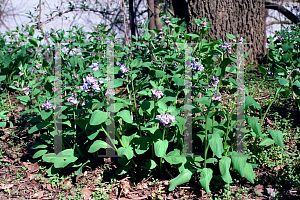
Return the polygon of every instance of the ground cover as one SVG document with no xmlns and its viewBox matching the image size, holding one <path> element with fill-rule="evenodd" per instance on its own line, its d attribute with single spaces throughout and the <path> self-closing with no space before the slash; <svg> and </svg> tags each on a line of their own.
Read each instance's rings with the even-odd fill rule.
<svg viewBox="0 0 300 200">
<path fill-rule="evenodd" d="M 43 46 L 40 42 L 43 38 L 28 38 L 21 34 L 20 40 L 29 41 L 23 46 L 18 46 L 18 42 L 4 42 L 0 79 L 3 85 L 1 96 L 1 170 L 1 197 L 8 199 L 135 199 L 284 199 L 299 198 L 299 92 L 299 53 L 297 38 L 289 36 L 299 32 L 298 28 L 286 33 L 281 33 L 286 39 L 271 39 L 269 62 L 266 66 L 246 64 L 245 83 L 246 149 L 247 159 L 234 158 L 236 142 L 234 103 L 237 97 L 235 93 L 241 88 L 235 89 L 237 72 L 237 46 L 218 40 L 208 43 L 205 36 L 210 26 L 204 19 L 194 22 L 202 26 L 201 33 L 187 35 L 179 19 L 167 19 L 163 30 L 154 30 L 155 38 L 147 33 L 131 46 L 123 48 L 102 26 L 96 27 L 94 32 L 86 34 L 77 28 L 72 29 L 74 34 L 64 35 L 64 31 L 53 31 L 48 35 L 43 35 L 55 42 L 64 42 L 66 48 L 62 54 L 63 112 L 63 151 L 68 154 L 69 158 L 46 157 L 54 154 L 53 138 L 55 129 L 53 119 L 57 104 L 53 103 L 56 87 L 52 70 L 55 66 L 54 59 L 45 58 L 51 51 L 51 44 Z M 204 86 L 192 89 L 193 142 L 194 146 L 193 153 L 202 157 L 177 157 L 173 155 L 184 155 L 183 135 L 184 129 L 183 124 L 185 113 L 183 108 L 186 80 L 193 85 Z M 115 105 L 116 139 L 106 143 L 107 132 L 105 128 L 107 104 L 110 95 L 115 95 Z M 108 51 L 104 44 L 105 38 L 115 41 L 115 69 L 108 73 L 109 59 L 104 55 Z M 179 44 L 192 40 L 199 43 L 193 49 L 189 66 L 185 64 L 185 48 Z M 105 152 L 107 146 L 113 147 L 121 158 L 100 158 Z M 110 82 L 108 74 L 115 74 L 114 90 L 108 89 Z M 228 39 L 233 41 L 238 39 L 240 43 L 245 42 L 238 36 L 228 34 Z M 191 79 L 184 77 L 185 67 L 190 67 Z M 81 48 L 82 55 L 71 54 L 74 48 Z M 32 36 L 33 27 L 27 27 L 28 34 Z"/>
</svg>

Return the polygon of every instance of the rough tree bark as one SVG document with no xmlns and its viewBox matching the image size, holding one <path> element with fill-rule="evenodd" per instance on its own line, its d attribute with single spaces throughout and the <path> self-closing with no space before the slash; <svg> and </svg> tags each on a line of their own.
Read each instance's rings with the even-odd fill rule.
<svg viewBox="0 0 300 200">
<path fill-rule="evenodd" d="M 160 0 L 154 0 L 154 5 L 155 21 L 156 29 L 162 29 L 162 27 L 161 18 L 159 16 L 160 10 L 159 6 Z"/>
<path fill-rule="evenodd" d="M 131 37 L 134 42 L 135 40 L 132 36 L 135 36 L 135 23 L 134 18 L 135 20 L 135 14 L 133 8 L 133 0 L 129 0 L 129 14 L 130 22 L 131 32 Z"/>
<path fill-rule="evenodd" d="M 205 18 L 212 22 L 212 27 L 208 36 L 230 42 L 226 36 L 226 34 L 230 33 L 235 35 L 237 33 L 242 37 L 247 40 L 248 43 L 253 43 L 245 45 L 245 53 L 251 48 L 252 49 L 250 54 L 246 60 L 251 62 L 256 61 L 260 64 L 266 53 L 266 49 L 265 45 L 266 41 L 265 20 L 265 7 L 264 0 L 249 0 L 245 1 L 237 0 L 205 0 L 201 1 L 195 0 L 174 0 L 172 2 L 175 15 L 181 18 L 184 18 L 187 23 L 187 31 L 190 32 L 199 31 L 199 27 L 195 26 L 190 23 L 196 18 L 200 19 Z"/>
<path fill-rule="evenodd" d="M 148 29 L 151 30 L 155 29 L 156 26 L 155 25 L 154 7 L 154 0 L 147 0 L 148 8 L 148 18 L 149 20 Z M 154 37 L 154 33 L 151 32 L 151 37 Z"/>
</svg>

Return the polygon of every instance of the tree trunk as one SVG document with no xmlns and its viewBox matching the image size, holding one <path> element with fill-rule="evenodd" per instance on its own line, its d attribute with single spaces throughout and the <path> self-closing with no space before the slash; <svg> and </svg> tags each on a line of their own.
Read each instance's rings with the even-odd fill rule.
<svg viewBox="0 0 300 200">
<path fill-rule="evenodd" d="M 135 17 L 135 14 L 133 8 L 133 0 L 129 0 L 129 12 L 130 24 L 131 32 L 131 36 L 135 36 L 135 19 L 134 21 Z M 132 37 L 131 37 L 134 42 L 136 40 Z"/>
<path fill-rule="evenodd" d="M 155 24 L 154 9 L 154 0 L 147 0 L 148 8 L 148 18 L 149 20 L 148 29 L 151 30 L 155 29 Z M 154 33 L 151 32 L 151 36 L 154 37 Z"/>
<path fill-rule="evenodd" d="M 232 42 L 225 35 L 229 33 L 236 35 L 237 32 L 242 37 L 247 40 L 247 43 L 253 43 L 245 45 L 245 53 L 251 48 L 251 52 L 246 60 L 251 62 L 256 61 L 261 64 L 262 59 L 266 54 L 266 48 L 265 46 L 266 42 L 265 19 L 265 7 L 264 0 L 249 0 L 245 1 L 235 0 L 212 0 L 214 1 L 206 0 L 201 1 L 195 0 L 173 0 L 173 6 L 175 15 L 181 18 L 184 18 L 187 23 L 187 32 L 198 32 L 200 27 L 191 24 L 196 19 L 206 18 L 210 21 L 212 21 L 209 36 L 229 42 Z"/>
<path fill-rule="evenodd" d="M 160 0 L 154 0 L 154 5 L 155 21 L 156 29 L 162 29 L 162 25 L 160 15 L 159 17 L 160 10 L 159 6 Z"/>
</svg>

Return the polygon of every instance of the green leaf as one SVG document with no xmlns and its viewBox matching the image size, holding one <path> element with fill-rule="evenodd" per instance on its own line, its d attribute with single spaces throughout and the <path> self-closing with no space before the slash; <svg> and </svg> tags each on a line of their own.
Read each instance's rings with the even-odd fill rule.
<svg viewBox="0 0 300 200">
<path fill-rule="evenodd" d="M 176 77 L 174 77 L 173 80 L 177 86 L 185 86 L 184 81 L 184 79 Z"/>
<path fill-rule="evenodd" d="M 122 135 L 121 140 L 124 146 L 122 147 L 126 147 L 124 148 L 128 147 L 133 138 L 135 138 L 137 134 L 138 133 L 133 133 L 135 134 L 128 135 L 130 136 Z"/>
<path fill-rule="evenodd" d="M 226 34 L 226 37 L 231 40 L 235 39 L 235 36 L 231 34 Z"/>
<path fill-rule="evenodd" d="M 285 52 L 289 50 L 291 47 L 287 44 L 289 43 L 284 43 L 282 46 L 283 51 L 285 51 Z"/>
<path fill-rule="evenodd" d="M 38 158 L 44 155 L 49 151 L 47 150 L 40 150 L 36 152 L 32 157 L 33 159 Z"/>
<path fill-rule="evenodd" d="M 209 185 L 213 175 L 213 173 L 212 169 L 208 168 L 203 168 L 203 169 L 200 175 L 201 176 L 200 181 L 201 186 L 205 189 L 206 193 L 210 193 L 210 190 Z"/>
<path fill-rule="evenodd" d="M 258 122 L 258 117 L 252 117 L 248 116 L 247 119 L 247 121 L 250 126 L 256 134 L 260 137 L 262 137 L 261 128 L 261 127 Z"/>
<path fill-rule="evenodd" d="M 276 142 L 272 139 L 268 138 L 264 138 L 260 143 L 259 146 L 269 146 L 275 143 Z"/>
<path fill-rule="evenodd" d="M 129 159 L 133 158 L 134 154 L 133 150 L 131 146 L 126 147 L 128 148 L 120 147 L 117 152 L 119 156 L 124 155 L 125 155 L 128 160 L 131 160 Z"/>
<path fill-rule="evenodd" d="M 218 161 L 216 158 L 208 158 L 206 161 L 206 163 L 214 163 Z"/>
<path fill-rule="evenodd" d="M 31 134 L 37 131 L 42 129 L 48 125 L 50 124 L 47 122 L 42 122 L 40 123 L 39 123 L 32 127 L 28 132 L 30 134 Z"/>
<path fill-rule="evenodd" d="M 141 167 L 148 171 L 153 169 L 158 165 L 155 163 L 156 162 L 150 159 L 147 159 L 144 166 Z"/>
<path fill-rule="evenodd" d="M 289 53 L 285 53 L 283 56 L 283 62 L 286 63 L 288 62 L 291 56 Z"/>
<path fill-rule="evenodd" d="M 138 95 L 147 96 L 149 96 L 148 92 L 144 90 L 142 91 L 137 92 Z"/>
<path fill-rule="evenodd" d="M 29 33 L 30 36 L 33 36 L 34 34 L 34 26 L 33 24 L 30 28 Z"/>
<path fill-rule="evenodd" d="M 196 34 L 194 34 L 190 33 L 185 35 L 195 38 L 199 38 L 200 36 Z"/>
<path fill-rule="evenodd" d="M 168 153 L 164 158 L 168 163 L 173 164 L 185 163 L 187 160 L 185 159 L 187 158 L 181 155 L 180 154 L 180 150 L 178 149 L 174 149 L 174 150 Z"/>
<path fill-rule="evenodd" d="M 160 100 L 157 102 L 158 108 L 162 109 L 162 113 L 165 113 L 168 109 L 168 107 L 164 101 Z"/>
<path fill-rule="evenodd" d="M 154 147 L 155 155 L 158 157 L 164 157 L 166 155 L 166 151 L 168 147 L 168 143 L 169 144 L 167 140 L 159 140 L 154 143 Z"/>
<path fill-rule="evenodd" d="M 258 69 L 264 76 L 267 72 L 267 71 L 265 67 L 261 65 L 258 65 Z"/>
<path fill-rule="evenodd" d="M 272 130 L 268 129 L 269 133 L 270 131 L 271 136 L 273 139 L 280 147 L 285 148 L 283 142 L 283 135 L 282 131 L 276 130 Z"/>
<path fill-rule="evenodd" d="M 227 183 L 232 183 L 232 179 L 229 171 L 231 162 L 231 159 L 229 157 L 223 156 L 220 161 L 219 164 L 219 168 L 222 176 L 221 176 L 223 180 Z"/>
<path fill-rule="evenodd" d="M 61 152 L 61 153 L 57 155 L 56 159 L 54 161 L 54 167 L 57 168 L 63 168 L 70 164 L 71 163 L 75 162 L 75 161 L 79 158 L 74 156 L 74 149 L 66 149 Z"/>
<path fill-rule="evenodd" d="M 289 88 L 285 89 L 282 88 L 280 92 L 285 98 L 287 98 L 291 92 Z"/>
<path fill-rule="evenodd" d="M 123 110 L 119 112 L 119 114 L 118 112 L 116 116 L 118 116 L 122 118 L 125 122 L 129 123 L 133 123 L 133 121 L 130 114 L 129 110 Z"/>
<path fill-rule="evenodd" d="M 187 182 L 191 179 L 193 173 L 188 169 L 183 169 L 185 170 L 182 170 L 180 174 L 176 177 L 170 180 L 169 185 L 169 191 L 173 191 L 175 188 L 177 186 Z"/>
<path fill-rule="evenodd" d="M 135 146 L 135 152 L 138 154 L 143 154 L 148 150 L 151 145 L 151 141 L 152 141 L 150 137 L 142 137 L 140 138 L 135 138 L 133 141 L 133 142 Z"/>
<path fill-rule="evenodd" d="M 287 79 L 283 78 L 278 78 L 278 80 L 279 84 L 283 86 L 287 86 L 289 82 Z"/>
<path fill-rule="evenodd" d="M 127 166 L 122 167 L 117 169 L 116 172 L 117 175 L 120 176 L 124 174 L 128 173 L 128 171 L 129 171 L 131 167 L 127 165 Z"/>
<path fill-rule="evenodd" d="M 6 127 L 6 123 L 8 122 L 0 122 L 0 127 Z"/>
<path fill-rule="evenodd" d="M 47 119 L 52 115 L 53 111 L 52 109 L 49 111 L 42 110 L 41 112 L 41 116 L 43 120 L 46 120 Z"/>
<path fill-rule="evenodd" d="M 77 176 L 81 174 L 82 172 L 82 170 L 89 162 L 90 164 L 90 160 L 87 160 L 86 162 L 82 164 L 78 170 L 76 171 L 75 175 Z"/>
<path fill-rule="evenodd" d="M 246 96 L 245 99 L 245 110 L 249 109 L 247 108 L 251 106 L 252 106 L 259 109 L 262 107 L 253 99 L 254 98 L 250 96 Z"/>
<path fill-rule="evenodd" d="M 29 39 L 29 42 L 35 46 L 35 47 L 39 47 L 38 46 L 36 39 Z"/>
<path fill-rule="evenodd" d="M 1 75 L 0 78 L 0 82 L 4 81 L 6 79 L 6 75 Z"/>
<path fill-rule="evenodd" d="M 36 142 L 29 148 L 34 149 L 43 149 L 47 148 L 47 145 L 43 144 L 39 142 Z"/>
<path fill-rule="evenodd" d="M 164 76 L 165 76 L 166 72 L 161 70 L 156 70 L 155 73 L 156 78 L 160 78 Z"/>
<path fill-rule="evenodd" d="M 293 84 L 293 90 L 295 93 L 296 94 L 299 96 L 300 96 L 300 83 L 297 79 Z"/>
<path fill-rule="evenodd" d="M 251 164 L 250 163 L 246 163 L 245 166 L 244 170 L 245 176 L 245 178 L 253 184 L 254 184 L 254 181 L 255 177 L 256 177 Z"/>
<path fill-rule="evenodd" d="M 210 147 L 212 150 L 214 154 L 215 155 L 219 158 L 223 157 L 222 156 L 223 151 L 224 153 L 223 145 L 222 140 L 223 142 L 223 138 L 221 138 L 219 134 L 213 134 L 211 138 L 209 139 L 209 143 Z"/>
<path fill-rule="evenodd" d="M 42 158 L 44 162 L 53 163 L 54 163 L 54 162 L 57 157 L 58 156 L 54 153 L 50 153 L 43 155 L 43 157 Z"/>
<path fill-rule="evenodd" d="M 99 110 L 95 110 L 92 114 L 90 121 L 90 123 L 89 124 L 93 126 L 98 125 L 104 122 L 105 120 L 106 122 L 107 116 L 106 112 L 101 111 Z"/>
<path fill-rule="evenodd" d="M 209 97 L 201 97 L 203 98 L 199 98 L 195 100 L 196 103 L 200 103 L 208 107 L 209 106 L 211 101 Z"/>
<path fill-rule="evenodd" d="M 93 153 L 97 152 L 100 148 L 106 149 L 108 145 L 105 141 L 99 140 L 95 140 L 97 141 L 94 141 L 92 145 L 90 147 L 88 151 L 89 153 Z"/>
<path fill-rule="evenodd" d="M 232 156 L 231 158 L 233 166 L 234 169 L 237 170 L 239 174 L 243 177 L 245 176 L 244 171 L 244 170 L 246 163 L 247 157 L 245 156 Z"/>
<path fill-rule="evenodd" d="M 114 79 L 114 88 L 118 88 L 122 86 L 123 85 L 123 81 L 125 80 L 118 78 L 120 79 Z"/>
</svg>

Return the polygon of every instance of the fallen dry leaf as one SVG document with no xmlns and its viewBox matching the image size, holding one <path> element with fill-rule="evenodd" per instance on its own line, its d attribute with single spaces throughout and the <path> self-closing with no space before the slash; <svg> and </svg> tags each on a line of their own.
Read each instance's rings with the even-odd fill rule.
<svg viewBox="0 0 300 200">
<path fill-rule="evenodd" d="M 25 167 L 31 172 L 37 171 L 40 167 L 37 162 L 33 164 L 30 164 L 26 162 L 24 162 L 22 163 L 24 167 Z"/>
<path fill-rule="evenodd" d="M 64 185 L 68 186 L 71 185 L 72 185 L 72 184 L 69 178 L 64 181 Z"/>
<path fill-rule="evenodd" d="M 70 193 L 72 196 L 76 196 L 77 194 L 77 192 L 73 190 L 71 190 Z"/>
<path fill-rule="evenodd" d="M 125 196 L 127 195 L 133 186 L 132 182 L 127 178 L 129 177 L 127 177 L 121 180 L 120 181 L 122 190 Z"/>
<path fill-rule="evenodd" d="M 36 193 L 35 192 L 35 196 L 39 199 L 41 199 L 43 196 L 44 191 L 40 191 Z"/>
<path fill-rule="evenodd" d="M 86 200 L 90 199 L 90 197 L 92 193 L 93 192 L 89 189 L 87 188 L 82 188 L 82 190 L 81 191 L 84 198 L 84 199 L 88 199 Z"/>
<path fill-rule="evenodd" d="M 285 165 L 281 165 L 274 167 L 274 170 L 277 171 L 285 167 L 287 165 L 283 164 Z"/>
<path fill-rule="evenodd" d="M 263 193 L 264 191 L 264 186 L 260 184 L 258 185 L 256 185 L 254 189 L 257 193 Z"/>
<path fill-rule="evenodd" d="M 0 188 L 4 190 L 7 189 L 11 188 L 12 186 L 13 188 L 13 184 L 1 184 Z"/>
</svg>

